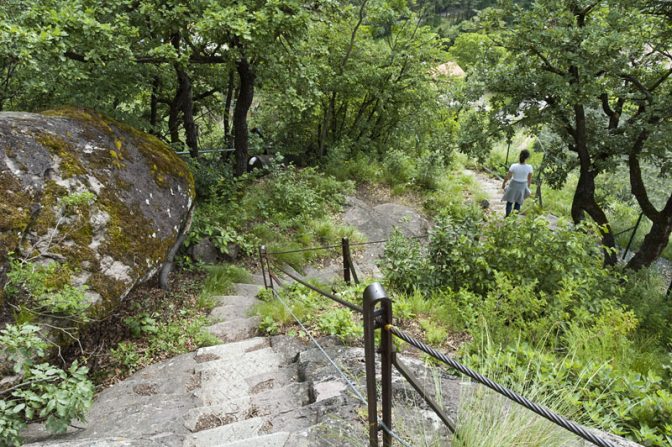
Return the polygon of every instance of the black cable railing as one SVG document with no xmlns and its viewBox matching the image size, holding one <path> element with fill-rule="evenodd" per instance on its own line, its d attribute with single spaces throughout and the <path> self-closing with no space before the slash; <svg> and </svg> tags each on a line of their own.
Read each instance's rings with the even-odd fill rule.
<svg viewBox="0 0 672 447">
<path fill-rule="evenodd" d="M 297 282 L 321 295 L 330 299 L 350 309 L 359 313 L 362 313 L 363 311 L 362 307 L 355 304 L 349 302 L 343 299 L 332 293 L 327 292 L 313 285 L 306 281 L 302 278 L 277 264 L 276 262 L 271 264 L 283 273 Z"/>
<path fill-rule="evenodd" d="M 265 287 L 273 289 L 274 295 L 279 298 L 273 284 L 280 281 L 273 271 L 275 269 L 295 281 L 323 296 L 358 313 L 363 316 L 364 335 L 363 339 L 365 355 L 366 400 L 357 392 L 361 401 L 368 406 L 368 423 L 369 447 L 379 447 L 379 434 L 382 433 L 382 447 L 391 447 L 394 439 L 403 446 L 409 446 L 401 437 L 392 430 L 392 372 L 394 368 L 405 378 L 438 416 L 451 433 L 456 433 L 456 424 L 442 409 L 407 367 L 398 359 L 394 349 L 393 336 L 404 341 L 441 362 L 570 432 L 599 447 L 615 447 L 613 444 L 582 426 L 556 413 L 493 381 L 411 336 L 393 324 L 392 301 L 379 283 L 373 283 L 366 288 L 363 295 L 363 306 L 356 305 L 332 293 L 322 290 L 275 260 L 271 261 L 270 256 L 283 254 L 287 252 L 268 252 L 264 246 L 258 249 Z M 387 240 L 355 244 L 350 244 L 346 237 L 341 242 L 344 280 L 350 284 L 351 273 L 358 284 L 356 270 L 350 251 L 350 246 L 387 242 Z M 380 330 L 380 346 L 376 347 L 376 330 Z M 376 363 L 380 363 L 380 381 L 377 380 Z M 319 249 L 334 249 L 339 245 L 330 245 Z M 379 399 L 381 404 L 381 414 L 379 418 L 378 407 Z M 288 306 L 283 300 L 283 305 Z"/>
<path fill-rule="evenodd" d="M 392 325 L 388 324 L 383 328 L 404 341 L 472 379 L 545 418 L 559 426 L 592 443 L 601 447 L 614 447 L 613 444 L 597 436 L 585 428 L 550 410 L 533 402 L 521 395 L 507 388 L 500 385 L 477 372 L 465 366 L 443 354 Z"/>
</svg>

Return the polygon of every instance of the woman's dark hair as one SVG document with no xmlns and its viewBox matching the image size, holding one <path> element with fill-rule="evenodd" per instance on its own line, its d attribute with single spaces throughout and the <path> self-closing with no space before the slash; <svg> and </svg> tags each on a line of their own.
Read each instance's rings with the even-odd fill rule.
<svg viewBox="0 0 672 447">
<path fill-rule="evenodd" d="M 525 149 L 520 152 L 519 161 L 521 164 L 525 162 L 530 156 L 530 152 L 527 150 Z"/>
</svg>

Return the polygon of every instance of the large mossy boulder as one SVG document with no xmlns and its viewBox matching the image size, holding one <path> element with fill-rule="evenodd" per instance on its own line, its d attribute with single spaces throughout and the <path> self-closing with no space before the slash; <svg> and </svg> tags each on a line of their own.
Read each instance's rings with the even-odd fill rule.
<svg viewBox="0 0 672 447">
<path fill-rule="evenodd" d="M 85 291 L 86 300 L 97 304 L 94 309 L 112 309 L 137 284 L 153 276 L 162 265 L 186 225 L 195 193 L 193 179 L 186 165 L 171 149 L 154 137 L 89 111 L 66 109 L 37 114 L 21 113 L 0 113 L 0 273 L 0 283 L 6 283 L 10 264 L 18 259 L 41 265 L 57 265 L 61 281 Z"/>
</svg>

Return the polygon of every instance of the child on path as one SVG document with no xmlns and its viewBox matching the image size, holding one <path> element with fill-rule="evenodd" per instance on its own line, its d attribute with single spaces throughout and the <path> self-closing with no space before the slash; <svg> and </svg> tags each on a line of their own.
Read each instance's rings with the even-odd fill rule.
<svg viewBox="0 0 672 447">
<path fill-rule="evenodd" d="M 506 208 L 506 217 L 510 216 L 513 207 L 518 212 L 525 199 L 531 195 L 530 189 L 532 178 L 532 174 L 533 170 L 531 165 L 527 164 L 526 161 L 530 156 L 529 150 L 522 150 L 519 157 L 519 163 L 512 164 L 509 170 L 503 181 L 502 187 L 505 191 L 501 201 L 507 201 Z M 506 183 L 511 180 L 508 187 Z"/>
</svg>

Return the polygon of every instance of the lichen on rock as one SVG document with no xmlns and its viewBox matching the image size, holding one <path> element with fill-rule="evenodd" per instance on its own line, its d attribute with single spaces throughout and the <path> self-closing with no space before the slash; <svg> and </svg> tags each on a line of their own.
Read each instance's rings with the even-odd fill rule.
<svg viewBox="0 0 672 447">
<path fill-rule="evenodd" d="M 73 281 L 86 288 L 88 299 L 101 302 L 103 309 L 110 309 L 138 283 L 152 276 L 161 266 L 178 236 L 176 228 L 181 228 L 187 219 L 195 193 L 193 179 L 186 165 L 171 149 L 156 138 L 91 111 L 75 109 L 61 109 L 38 114 L 0 112 L 0 189 L 3 199 L 0 203 L 0 266 L 7 266 L 10 256 L 41 262 L 57 262 L 72 273 Z"/>
</svg>

